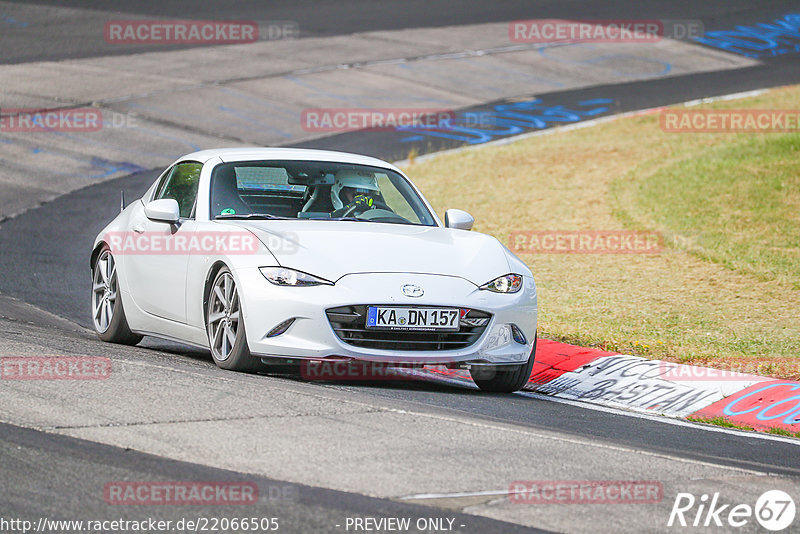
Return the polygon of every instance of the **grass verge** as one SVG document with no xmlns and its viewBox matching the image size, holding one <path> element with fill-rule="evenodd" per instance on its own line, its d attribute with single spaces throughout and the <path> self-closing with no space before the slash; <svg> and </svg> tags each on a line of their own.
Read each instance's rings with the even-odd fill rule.
<svg viewBox="0 0 800 534">
<path fill-rule="evenodd" d="M 405 169 L 440 212 L 453 206 L 470 211 L 477 219 L 475 230 L 494 235 L 507 246 L 512 231 L 645 230 L 661 232 L 666 245 L 659 254 L 520 254 L 536 275 L 540 301 L 539 335 L 546 338 L 648 357 L 794 379 L 800 378 L 800 134 L 736 134 L 664 133 L 657 114 L 624 118 L 587 128 L 533 137 L 506 145 L 484 147 L 419 161 Z M 728 108 L 794 109 L 800 99 L 800 87 L 777 89 L 750 99 L 715 103 L 703 107 Z"/>
<path fill-rule="evenodd" d="M 720 427 L 736 429 L 746 431 L 755 431 L 755 428 L 747 425 L 736 424 L 723 417 L 719 416 L 719 417 L 708 418 L 696 417 L 686 417 L 688 421 L 705 424 L 715 425 Z M 767 433 L 789 437 L 800 438 L 800 432 L 792 432 L 783 428 L 776 427 L 772 427 L 763 431 Z"/>
</svg>

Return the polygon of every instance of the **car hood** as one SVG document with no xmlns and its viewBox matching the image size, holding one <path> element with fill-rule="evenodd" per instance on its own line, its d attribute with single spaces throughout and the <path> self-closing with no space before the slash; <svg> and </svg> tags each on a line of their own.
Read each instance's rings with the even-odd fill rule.
<svg viewBox="0 0 800 534">
<path fill-rule="evenodd" d="M 509 264 L 505 248 L 494 237 L 474 232 L 434 227 L 368 222 L 294 220 L 285 221 L 272 220 L 268 221 L 232 221 L 224 223 L 245 227 L 256 235 L 270 250 L 282 266 L 300 270 L 333 281 L 351 273 L 402 272 L 458 276 L 480 285 L 509 272 Z"/>
</svg>

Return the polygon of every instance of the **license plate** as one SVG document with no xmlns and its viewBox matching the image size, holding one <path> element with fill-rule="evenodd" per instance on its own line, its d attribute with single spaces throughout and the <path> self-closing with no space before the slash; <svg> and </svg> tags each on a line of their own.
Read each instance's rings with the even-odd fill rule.
<svg viewBox="0 0 800 534">
<path fill-rule="evenodd" d="M 448 330 L 453 331 L 459 329 L 460 308 L 424 308 L 402 307 L 388 307 L 370 306 L 368 310 L 366 328 L 401 330 Z"/>
</svg>

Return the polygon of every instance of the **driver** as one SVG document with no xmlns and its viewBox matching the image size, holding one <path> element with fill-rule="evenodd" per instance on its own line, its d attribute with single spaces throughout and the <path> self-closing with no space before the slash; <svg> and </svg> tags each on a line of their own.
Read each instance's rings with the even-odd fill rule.
<svg viewBox="0 0 800 534">
<path fill-rule="evenodd" d="M 380 189 L 375 178 L 371 173 L 349 169 L 343 169 L 336 174 L 335 181 L 331 189 L 331 198 L 334 209 L 330 217 L 341 217 L 346 215 L 354 215 L 372 209 L 376 200 L 380 198 Z"/>
</svg>

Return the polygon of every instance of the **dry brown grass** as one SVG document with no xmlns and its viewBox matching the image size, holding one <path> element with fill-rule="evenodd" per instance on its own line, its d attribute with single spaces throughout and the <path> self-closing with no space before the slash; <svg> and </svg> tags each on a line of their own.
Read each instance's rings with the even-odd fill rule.
<svg viewBox="0 0 800 534">
<path fill-rule="evenodd" d="M 414 163 L 407 171 L 440 213 L 451 206 L 467 210 L 476 217 L 475 230 L 491 234 L 508 245 L 511 231 L 637 229 L 662 231 L 667 237 L 664 252 L 653 255 L 553 254 L 521 255 L 535 274 L 539 290 L 540 336 L 650 357 L 722 367 L 733 361 L 756 360 L 775 365 L 775 376 L 800 378 L 800 289 L 783 279 L 769 280 L 716 263 L 684 243 L 693 236 L 676 236 L 639 209 L 634 198 L 640 181 L 658 170 L 735 140 L 736 134 L 668 134 L 660 130 L 657 114 L 622 119 L 587 128 L 533 137 L 508 145 L 478 148 Z M 800 99 L 799 88 L 782 88 L 749 100 L 718 103 L 713 107 L 792 109 Z M 798 203 L 797 190 L 786 195 Z"/>
</svg>

